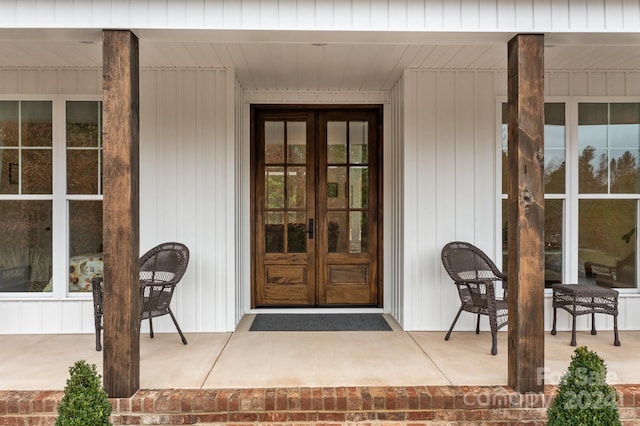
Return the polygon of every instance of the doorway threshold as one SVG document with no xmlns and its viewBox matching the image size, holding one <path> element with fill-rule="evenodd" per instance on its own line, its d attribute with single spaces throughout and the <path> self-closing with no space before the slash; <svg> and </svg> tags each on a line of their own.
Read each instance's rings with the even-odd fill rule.
<svg viewBox="0 0 640 426">
<path fill-rule="evenodd" d="M 364 307 L 360 308 L 354 307 L 326 308 L 318 308 L 310 307 L 308 308 L 257 308 L 249 310 L 249 314 L 314 314 L 325 313 L 329 314 L 346 313 L 384 313 L 384 308 Z"/>
</svg>

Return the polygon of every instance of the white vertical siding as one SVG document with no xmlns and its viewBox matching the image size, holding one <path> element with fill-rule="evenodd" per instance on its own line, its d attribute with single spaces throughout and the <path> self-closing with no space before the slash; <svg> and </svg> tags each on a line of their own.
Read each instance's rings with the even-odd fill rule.
<svg viewBox="0 0 640 426">
<path fill-rule="evenodd" d="M 458 297 L 449 277 L 441 267 L 440 250 L 445 243 L 452 240 L 472 241 L 497 260 L 501 255 L 498 237 L 500 230 L 495 218 L 498 213 L 500 195 L 499 176 L 497 172 L 496 98 L 506 96 L 507 80 L 505 71 L 464 71 L 448 70 L 434 71 L 405 69 L 402 81 L 403 113 L 397 118 L 402 121 L 403 149 L 402 153 L 404 170 L 401 175 L 391 173 L 388 179 L 403 179 L 402 223 L 393 223 L 391 229 L 385 229 L 385 238 L 397 229 L 402 234 L 400 252 L 404 255 L 403 260 L 392 258 L 401 263 L 403 277 L 399 280 L 404 302 L 402 309 L 394 309 L 406 330 L 447 330 L 459 305 Z M 605 72 L 560 71 L 545 73 L 545 96 L 639 96 L 640 72 Z M 622 295 L 620 299 L 620 329 L 637 328 L 640 323 L 631 313 L 640 306 L 640 295 Z M 458 329 L 474 329 L 473 316 L 463 314 L 457 325 Z M 568 320 L 560 312 L 558 328 L 569 328 Z M 550 329 L 552 309 L 547 305 L 545 325 Z M 612 323 L 603 318 L 601 327 L 611 327 Z M 586 327 L 588 319 L 584 318 L 580 324 Z M 400 88 L 392 90 L 392 100 Z"/>
<path fill-rule="evenodd" d="M 296 0 L 278 1 L 234 0 L 170 0 L 162 2 L 151 2 L 147 0 L 95 0 L 91 2 L 44 0 L 37 1 L 5 0 L 0 3 L 0 28 L 117 28 L 234 29 L 366 30 L 474 31 L 521 32 L 544 32 L 548 31 L 567 32 L 636 32 L 640 24 L 640 4 L 636 1 L 609 0 L 593 1 L 550 1 L 493 0 L 489 1 L 465 0 L 458 1 L 408 0 L 340 0 Z"/>
<path fill-rule="evenodd" d="M 404 194 L 403 179 L 404 169 L 404 125 L 404 76 L 398 82 L 390 92 L 390 137 L 385 142 L 383 155 L 384 167 L 384 189 L 383 193 L 384 201 L 384 273 L 385 297 L 384 302 L 385 308 L 404 328 L 404 277 L 402 270 L 404 251 L 402 235 L 404 235 L 403 228 Z"/>
<path fill-rule="evenodd" d="M 236 312 L 236 168 L 236 88 L 233 70 L 162 70 L 148 69 L 140 72 L 140 247 L 142 253 L 162 241 L 181 241 L 190 248 L 191 258 L 188 270 L 174 297 L 174 311 L 184 331 L 229 331 L 234 329 L 238 319 Z M 93 305 L 88 294 L 84 300 L 0 300 L 0 333 L 26 333 L 93 332 Z M 0 93 L 21 95 L 50 94 L 101 94 L 101 70 L 78 70 L 0 69 Z M 171 319 L 161 318 L 157 320 L 157 331 L 174 331 Z"/>
</svg>

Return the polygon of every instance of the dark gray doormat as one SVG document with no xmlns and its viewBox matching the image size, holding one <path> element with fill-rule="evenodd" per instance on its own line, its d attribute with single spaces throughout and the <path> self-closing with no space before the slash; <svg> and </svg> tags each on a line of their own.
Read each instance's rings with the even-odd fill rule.
<svg viewBox="0 0 640 426">
<path fill-rule="evenodd" d="M 257 314 L 250 328 L 250 331 L 391 331 L 392 329 L 384 318 L 382 314 Z"/>
</svg>

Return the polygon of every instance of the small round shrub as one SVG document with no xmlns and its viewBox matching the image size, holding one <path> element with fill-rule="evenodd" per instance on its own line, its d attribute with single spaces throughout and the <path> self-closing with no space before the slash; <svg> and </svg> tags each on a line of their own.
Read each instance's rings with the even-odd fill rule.
<svg viewBox="0 0 640 426">
<path fill-rule="evenodd" d="M 603 360 L 594 352 L 589 350 L 584 346 L 576 348 L 568 369 L 561 379 L 558 388 L 558 392 L 547 412 L 548 426 L 560 425 L 564 426 L 581 425 L 597 425 L 610 426 L 621 425 L 617 404 L 617 394 L 614 388 L 606 384 L 606 367 Z"/>
<path fill-rule="evenodd" d="M 111 425 L 110 418 L 112 408 L 107 395 L 101 384 L 101 377 L 97 372 L 95 363 L 90 365 L 81 359 L 69 368 L 70 376 L 67 380 L 63 397 L 58 407 L 58 416 L 55 422 L 55 426 L 94 426 Z"/>
</svg>

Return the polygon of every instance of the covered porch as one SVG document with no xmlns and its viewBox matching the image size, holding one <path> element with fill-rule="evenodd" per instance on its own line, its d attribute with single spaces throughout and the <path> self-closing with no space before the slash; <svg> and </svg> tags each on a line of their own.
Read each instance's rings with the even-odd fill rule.
<svg viewBox="0 0 640 426">
<path fill-rule="evenodd" d="M 244 316 L 235 332 L 187 334 L 189 345 L 183 345 L 176 333 L 161 333 L 152 340 L 146 332 L 141 334 L 140 389 L 186 389 L 365 386 L 460 386 L 467 385 L 498 386 L 507 384 L 507 332 L 499 332 L 497 356 L 490 355 L 490 332 L 454 331 L 449 341 L 444 341 L 445 332 L 405 331 L 389 316 L 385 316 L 393 330 L 374 332 L 351 331 L 341 332 L 264 332 L 248 331 L 254 314 Z M 0 361 L 0 390 L 63 390 L 68 374 L 68 367 L 81 358 L 93 363 L 102 371 L 103 353 L 95 351 L 95 340 L 92 334 L 48 335 L 0 335 L 0 344 L 3 348 Z M 637 355 L 640 351 L 640 331 L 624 331 L 620 333 L 621 347 L 613 346 L 613 331 L 602 329 L 593 337 L 588 330 L 577 332 L 577 343 L 597 352 L 607 363 L 609 384 L 640 384 L 640 371 L 637 367 Z M 565 329 L 554 336 L 545 331 L 545 384 L 556 385 L 568 366 L 575 348 L 569 345 L 571 332 Z"/>
<path fill-rule="evenodd" d="M 393 331 L 369 332 L 262 332 L 248 331 L 253 315 L 246 315 L 235 332 L 186 334 L 190 344 L 183 346 L 176 333 L 157 334 L 153 341 L 146 334 L 141 337 L 140 388 L 131 398 L 112 399 L 115 424 L 212 424 L 229 421 L 240 424 L 266 420 L 272 424 L 289 424 L 293 421 L 352 422 L 404 423 L 420 424 L 435 421 L 542 421 L 556 385 L 567 367 L 574 349 L 569 345 L 570 331 L 561 331 L 555 337 L 545 332 L 545 392 L 540 394 L 517 394 L 507 386 L 507 332 L 499 332 L 499 350 L 496 356 L 489 355 L 490 337 L 489 332 L 454 332 L 450 341 L 443 341 L 444 332 L 405 332 L 387 315 Z M 95 351 L 93 334 L 75 335 L 1 335 L 0 342 L 2 348 L 0 367 L 0 418 L 51 422 L 68 375 L 68 367 L 80 358 L 95 363 L 102 372 L 102 353 Z M 602 330 L 594 337 L 588 332 L 578 332 L 578 344 L 587 346 L 604 358 L 608 368 L 607 381 L 618 389 L 621 420 L 637 421 L 637 385 L 640 381 L 640 372 L 637 368 L 637 354 L 640 349 L 640 331 L 621 331 L 622 346 L 615 348 L 611 330 Z"/>
</svg>

